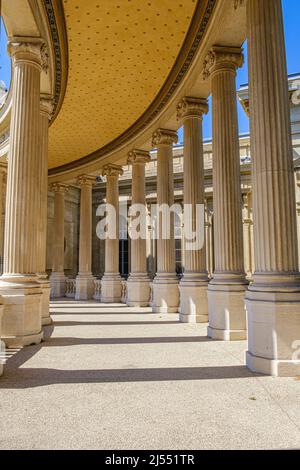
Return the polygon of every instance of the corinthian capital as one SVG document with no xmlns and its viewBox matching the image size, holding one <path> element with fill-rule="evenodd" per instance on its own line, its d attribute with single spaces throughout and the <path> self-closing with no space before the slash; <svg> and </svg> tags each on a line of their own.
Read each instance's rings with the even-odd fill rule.
<svg viewBox="0 0 300 470">
<path fill-rule="evenodd" d="M 163 129 L 159 129 L 153 133 L 152 141 L 152 145 L 153 147 L 164 146 L 172 146 L 172 145 L 177 143 L 178 139 L 177 132 L 175 131 Z"/>
<path fill-rule="evenodd" d="M 127 161 L 128 165 L 132 165 L 136 163 L 143 163 L 143 164 L 147 163 L 151 160 L 149 152 L 141 150 L 137 150 L 135 149 L 128 153 L 128 159 Z"/>
<path fill-rule="evenodd" d="M 121 166 L 113 164 L 108 164 L 104 166 L 102 170 L 102 176 L 111 177 L 117 177 L 122 175 L 123 174 L 123 170 Z"/>
<path fill-rule="evenodd" d="M 50 190 L 55 193 L 60 193 L 64 194 L 69 191 L 69 186 L 65 184 L 59 183 L 52 183 L 50 186 Z"/>
<path fill-rule="evenodd" d="M 40 66 L 43 70 L 47 71 L 49 62 L 49 57 L 47 47 L 45 42 L 41 38 L 31 37 L 13 37 L 8 39 L 7 50 L 9 55 L 10 55 L 14 62 L 27 62 L 36 65 Z"/>
<path fill-rule="evenodd" d="M 208 105 L 206 99 L 198 98 L 185 97 L 177 104 L 177 119 L 182 120 L 188 117 L 197 117 L 202 118 L 202 114 L 207 114 L 208 110 Z"/>
<path fill-rule="evenodd" d="M 77 181 L 80 187 L 81 186 L 92 186 L 95 182 L 96 184 L 96 178 L 94 176 L 86 175 L 82 175 L 78 177 Z"/>
<path fill-rule="evenodd" d="M 244 57 L 241 48 L 237 47 L 217 46 L 213 46 L 211 50 L 208 53 L 204 61 L 204 65 L 203 76 L 204 80 L 208 78 L 215 73 L 221 71 L 227 70 L 236 71 L 236 69 L 242 66 L 244 61 Z"/>
</svg>

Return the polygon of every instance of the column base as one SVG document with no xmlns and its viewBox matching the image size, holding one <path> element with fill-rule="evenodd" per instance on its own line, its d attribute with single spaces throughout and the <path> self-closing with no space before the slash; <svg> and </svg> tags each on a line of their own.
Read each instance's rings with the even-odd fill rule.
<svg viewBox="0 0 300 470">
<path fill-rule="evenodd" d="M 41 319 L 42 288 L 39 283 L 35 279 L 25 276 L 19 277 L 16 276 L 12 277 L 2 277 L 0 280 L 0 291 L 4 304 L 4 308 L 2 322 L 2 329 L 1 338 L 7 348 L 21 348 L 33 344 L 39 344 L 43 338 Z"/>
<path fill-rule="evenodd" d="M 121 303 L 122 290 L 121 281 L 122 279 L 119 273 L 108 274 L 105 273 L 101 280 L 101 303 Z"/>
<path fill-rule="evenodd" d="M 179 309 L 179 282 L 175 274 L 171 273 L 161 274 L 160 273 L 154 278 L 152 287 L 153 289 L 152 312 L 155 313 L 178 313 Z"/>
<path fill-rule="evenodd" d="M 50 297 L 51 299 L 64 297 L 66 292 L 66 278 L 64 273 L 62 272 L 53 272 L 50 276 L 50 286 L 51 290 L 50 293 Z"/>
<path fill-rule="evenodd" d="M 95 278 L 93 277 L 92 273 L 88 273 L 84 274 L 79 273 L 77 277 L 76 278 L 76 287 L 75 300 L 88 300 L 93 298 L 94 292 L 94 282 Z"/>
<path fill-rule="evenodd" d="M 144 274 L 131 274 L 127 281 L 127 300 L 126 304 L 130 307 L 145 307 L 149 306 L 150 300 L 150 281 L 146 273 Z"/>
<path fill-rule="evenodd" d="M 215 284 L 211 281 L 208 285 L 208 313 L 209 319 L 208 336 L 213 339 L 228 341 L 246 340 L 247 336 L 246 316 L 245 305 L 245 291 L 247 287 L 246 283 L 226 285 L 219 284 Z"/>
<path fill-rule="evenodd" d="M 180 295 L 180 313 L 179 318 L 180 322 L 189 323 L 208 323 L 208 306 L 207 295 L 208 279 L 198 279 L 194 276 L 186 274 L 182 279 L 179 285 Z"/>
<path fill-rule="evenodd" d="M 42 290 L 41 311 L 42 326 L 46 326 L 52 324 L 52 319 L 50 315 L 49 307 L 50 301 L 50 283 L 46 274 L 41 274 L 43 275 L 39 275 L 38 281 L 41 286 Z"/>
<path fill-rule="evenodd" d="M 300 292 L 266 292 L 251 290 L 250 287 L 246 294 L 246 304 L 248 323 L 248 350 L 246 354 L 246 363 L 248 368 L 255 372 L 274 376 L 291 377 L 300 375 Z"/>
</svg>

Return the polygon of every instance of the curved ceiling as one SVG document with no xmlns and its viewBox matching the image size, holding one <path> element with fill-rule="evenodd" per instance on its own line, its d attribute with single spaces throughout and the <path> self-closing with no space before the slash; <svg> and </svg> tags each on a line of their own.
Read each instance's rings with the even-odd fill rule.
<svg viewBox="0 0 300 470">
<path fill-rule="evenodd" d="M 55 168 L 79 159 L 103 147 L 128 129 L 143 113 L 155 98 L 170 73 L 182 46 L 190 25 L 197 4 L 195 0 L 63 0 L 68 39 L 69 65 L 67 89 L 62 107 L 49 132 L 49 168 Z"/>
</svg>

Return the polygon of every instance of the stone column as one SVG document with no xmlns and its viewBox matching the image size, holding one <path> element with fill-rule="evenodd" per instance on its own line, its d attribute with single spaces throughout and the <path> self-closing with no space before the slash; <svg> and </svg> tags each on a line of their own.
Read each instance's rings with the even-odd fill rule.
<svg viewBox="0 0 300 470">
<path fill-rule="evenodd" d="M 65 204 L 65 194 L 68 190 L 68 186 L 60 183 L 55 183 L 51 185 L 51 190 L 54 194 L 54 209 L 53 232 L 52 257 L 53 261 L 52 272 L 50 278 L 51 294 L 51 298 L 59 298 L 64 297 L 66 288 L 66 278 L 64 272 L 64 253 L 65 249 L 64 245 L 65 241 L 64 234 Z"/>
<path fill-rule="evenodd" d="M 174 313 L 178 312 L 179 302 L 179 293 L 178 280 L 175 269 L 175 250 L 174 227 L 174 215 L 171 214 L 169 223 L 162 225 L 163 219 L 167 219 L 161 211 L 157 216 L 158 225 L 157 254 L 157 272 L 153 282 L 153 293 L 152 308 L 153 312 L 170 313 Z M 172 147 L 174 143 L 177 143 L 177 132 L 169 130 L 159 129 L 153 134 L 152 146 L 157 148 L 157 202 L 158 206 L 165 205 L 166 209 L 171 208 L 174 202 L 173 162 L 173 154 Z"/>
<path fill-rule="evenodd" d="M 40 147 L 40 83 L 42 67 L 44 63 L 44 44 L 39 38 L 10 38 L 8 45 L 8 50 L 12 58 L 14 74 L 10 134 L 10 146 L 8 164 L 4 260 L 4 273 L 0 280 L 0 293 L 3 297 L 5 304 L 2 325 L 2 338 L 8 347 L 19 347 L 40 342 L 43 336 L 41 325 L 41 306 L 42 290 L 37 277 L 38 266 L 36 254 L 40 197 L 40 175 L 39 171 Z"/>
<path fill-rule="evenodd" d="M 248 322 L 248 342 L 247 365 L 250 369 L 261 373 L 284 376 L 300 375 L 300 356 L 299 351 L 300 329 L 300 277 L 298 265 L 296 215 L 289 103 L 282 9 L 281 0 L 247 0 L 247 19 L 249 58 L 249 92 L 251 128 L 251 148 L 253 179 L 253 202 L 255 269 L 253 280 L 246 295 L 246 303 Z"/>
<path fill-rule="evenodd" d="M 3 244 L 4 240 L 5 210 L 5 203 L 4 205 L 6 191 L 7 171 L 7 166 L 2 164 L 0 166 L 0 246 L 1 268 L 1 273 L 2 275 L 3 267 L 3 248 L 4 248 Z"/>
<path fill-rule="evenodd" d="M 209 53 L 205 63 L 204 74 L 205 78 L 211 77 L 213 126 L 213 190 L 215 267 L 212 279 L 209 284 L 208 290 L 209 322 L 208 335 L 214 339 L 229 340 L 240 340 L 246 338 L 246 317 L 244 305 L 245 290 L 247 284 L 244 271 L 243 248 L 242 203 L 240 172 L 240 160 L 236 92 L 236 69 L 243 64 L 243 57 L 240 48 L 235 48 L 215 46 Z"/>
<path fill-rule="evenodd" d="M 37 270 L 38 280 L 42 289 L 42 296 L 41 309 L 42 325 L 48 325 L 52 322 L 49 311 L 50 291 L 50 285 L 46 271 L 46 258 L 47 236 L 47 220 L 48 198 L 48 135 L 49 123 L 53 110 L 52 97 L 42 96 L 40 102 L 40 124 L 41 128 L 40 141 L 40 157 L 38 162 L 39 168 L 40 190 L 40 202 L 38 222 L 37 256 L 38 266 L 38 272 Z"/>
<path fill-rule="evenodd" d="M 143 307 L 149 305 L 150 293 L 150 289 L 149 278 L 147 272 L 147 266 L 146 247 L 148 226 L 147 219 L 147 210 L 145 192 L 145 164 L 150 161 L 150 156 L 148 152 L 140 150 L 134 150 L 128 154 L 128 164 L 132 166 L 132 206 L 130 214 L 131 217 L 138 217 L 139 223 L 134 224 L 139 233 L 139 238 L 136 238 L 136 235 L 131 236 L 131 270 L 127 282 L 127 305 Z"/>
<path fill-rule="evenodd" d="M 185 98 L 178 104 L 177 111 L 177 118 L 183 122 L 184 128 L 184 226 L 184 275 L 180 283 L 180 322 L 208 322 L 207 288 L 208 284 L 208 276 L 206 264 L 205 230 L 204 207 L 204 166 L 202 132 L 202 115 L 207 113 L 208 109 L 207 100 L 198 98 Z M 192 240 L 192 233 L 187 233 L 189 222 L 191 231 L 196 234 L 196 239 Z M 199 210 L 201 204 L 203 211 L 201 221 Z"/>
<path fill-rule="evenodd" d="M 121 277 L 119 271 L 119 187 L 118 182 L 119 176 L 123 174 L 122 167 L 113 164 L 109 164 L 104 166 L 102 173 L 107 178 L 106 189 L 106 204 L 108 204 L 107 221 L 110 228 L 114 227 L 114 229 L 107 237 L 105 241 L 105 271 L 101 283 L 101 301 L 105 303 L 115 303 L 121 301 L 122 288 L 121 283 Z"/>
<path fill-rule="evenodd" d="M 80 232 L 79 255 L 79 272 L 76 281 L 76 291 L 75 300 L 85 300 L 93 298 L 94 288 L 94 278 L 92 274 L 92 185 L 95 181 L 95 177 L 84 175 L 78 178 L 78 183 L 81 189 L 80 210 Z"/>
<path fill-rule="evenodd" d="M 244 243 L 244 255 L 245 271 L 248 279 L 251 280 L 253 271 L 253 231 L 252 208 L 252 194 L 250 191 L 243 195 L 243 221 Z"/>
</svg>

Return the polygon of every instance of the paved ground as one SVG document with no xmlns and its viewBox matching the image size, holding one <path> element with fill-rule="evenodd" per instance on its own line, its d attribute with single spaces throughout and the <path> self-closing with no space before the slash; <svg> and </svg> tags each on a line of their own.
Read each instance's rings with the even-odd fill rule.
<svg viewBox="0 0 300 470">
<path fill-rule="evenodd" d="M 13 355 L 6 364 L 4 376 L 0 378 L 0 449 L 88 448 L 121 449 L 205 449 L 300 448 L 300 381 L 296 379 L 277 379 L 251 374 L 243 365 L 246 342 L 227 343 L 208 340 L 205 326 L 180 324 L 177 315 L 153 315 L 148 308 L 139 310 L 119 305 L 108 306 L 90 302 L 81 304 L 67 301 L 52 304 L 54 325 L 45 329 L 46 340 L 42 345 L 29 347 Z"/>
</svg>

